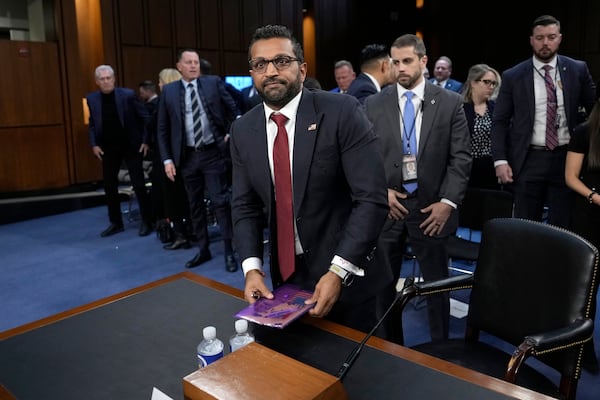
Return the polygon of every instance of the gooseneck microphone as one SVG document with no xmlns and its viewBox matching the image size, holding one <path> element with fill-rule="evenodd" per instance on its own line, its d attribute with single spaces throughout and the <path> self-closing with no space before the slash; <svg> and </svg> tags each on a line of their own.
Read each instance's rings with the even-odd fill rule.
<svg viewBox="0 0 600 400">
<path fill-rule="evenodd" d="M 357 359 L 364 346 L 387 317 L 388 315 L 398 302 L 412 285 L 414 281 L 413 276 L 406 279 L 403 290 L 397 293 L 394 299 L 383 315 L 371 330 L 357 346 L 352 351 L 348 356 L 338 371 L 336 377 L 342 381 Z M 405 299 L 408 301 L 409 297 Z"/>
</svg>

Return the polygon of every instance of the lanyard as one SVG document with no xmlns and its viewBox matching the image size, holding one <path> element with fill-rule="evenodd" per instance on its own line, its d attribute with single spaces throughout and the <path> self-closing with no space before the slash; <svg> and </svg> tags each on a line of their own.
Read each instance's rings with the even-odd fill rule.
<svg viewBox="0 0 600 400">
<path fill-rule="evenodd" d="M 403 126 L 403 134 L 406 139 L 406 143 L 408 152 L 408 154 L 411 154 L 410 144 L 410 140 L 413 134 L 417 135 L 416 134 L 416 121 L 418 117 L 419 113 L 422 113 L 422 107 L 423 101 L 420 101 L 415 111 L 415 115 L 411 125 L 410 124 L 410 129 L 407 129 L 406 122 L 401 108 L 398 102 L 398 107 L 402 126 Z M 413 101 L 408 99 L 405 101 Z M 413 105 L 414 107 L 414 102 Z"/>
</svg>

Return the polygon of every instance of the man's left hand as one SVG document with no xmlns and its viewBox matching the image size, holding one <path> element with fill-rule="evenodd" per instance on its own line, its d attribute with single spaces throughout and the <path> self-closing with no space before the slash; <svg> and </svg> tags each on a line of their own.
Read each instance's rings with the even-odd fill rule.
<svg viewBox="0 0 600 400">
<path fill-rule="evenodd" d="M 146 156 L 149 150 L 149 145 L 144 143 L 142 143 L 139 149 L 140 154 L 141 153 L 143 153 L 144 158 Z"/>
<path fill-rule="evenodd" d="M 425 235 L 430 236 L 434 236 L 440 234 L 442 230 L 450 216 L 452 209 L 451 205 L 441 202 L 436 202 L 421 210 L 423 214 L 429 213 L 429 215 L 422 224 L 418 225 L 423 230 Z"/>
<path fill-rule="evenodd" d="M 309 312 L 310 315 L 314 317 L 325 317 L 331 310 L 333 306 L 340 296 L 342 285 L 340 277 L 332 272 L 329 271 L 322 276 L 316 286 L 312 297 L 304 302 L 307 304 L 317 304 Z"/>
</svg>

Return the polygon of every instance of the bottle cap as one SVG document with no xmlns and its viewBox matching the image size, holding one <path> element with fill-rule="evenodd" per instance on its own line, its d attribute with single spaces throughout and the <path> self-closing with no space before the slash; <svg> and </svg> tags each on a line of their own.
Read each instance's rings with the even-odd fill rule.
<svg viewBox="0 0 600 400">
<path fill-rule="evenodd" d="M 244 319 L 239 319 L 235 321 L 235 331 L 238 333 L 243 333 L 247 331 L 248 327 L 248 321 Z"/>
<path fill-rule="evenodd" d="M 203 335 L 204 339 L 209 340 L 215 339 L 216 337 L 216 328 L 213 326 L 208 326 L 203 329 Z"/>
</svg>

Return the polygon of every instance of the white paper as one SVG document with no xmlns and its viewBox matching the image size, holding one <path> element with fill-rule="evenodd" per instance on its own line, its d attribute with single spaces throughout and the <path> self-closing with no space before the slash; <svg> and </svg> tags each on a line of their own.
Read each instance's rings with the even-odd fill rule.
<svg viewBox="0 0 600 400">
<path fill-rule="evenodd" d="M 151 400 L 173 400 L 172 398 L 165 394 L 161 391 L 155 387 L 153 387 L 152 395 L 151 396 Z"/>
</svg>

